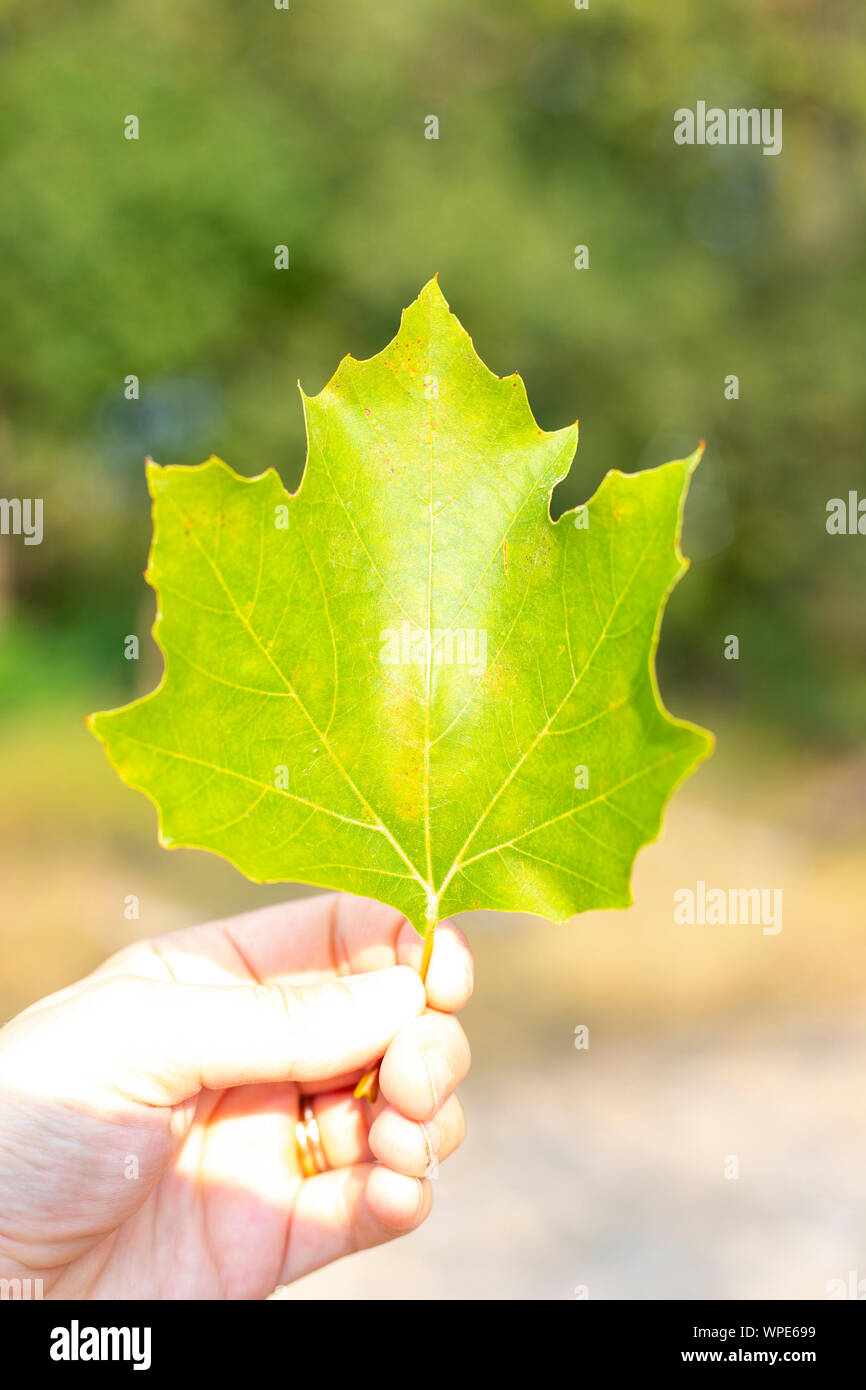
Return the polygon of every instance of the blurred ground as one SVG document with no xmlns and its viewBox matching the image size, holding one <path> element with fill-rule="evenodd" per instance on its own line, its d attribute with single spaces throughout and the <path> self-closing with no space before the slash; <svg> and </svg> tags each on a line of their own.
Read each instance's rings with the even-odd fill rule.
<svg viewBox="0 0 866 1390">
<path fill-rule="evenodd" d="M 466 1093 L 467 1145 L 436 1180 L 436 1216 L 412 1239 L 325 1270 L 291 1290 L 294 1297 L 569 1298 L 584 1284 L 591 1298 L 825 1297 L 828 1279 L 866 1276 L 866 1114 L 862 1101 L 866 1054 L 866 855 L 866 778 L 862 757 L 818 759 L 727 727 L 714 759 L 676 795 L 660 842 L 640 853 L 634 880 L 635 907 L 625 912 L 591 913 L 560 927 L 535 918 L 477 913 L 462 919 L 476 952 L 478 992 L 465 1017 L 475 1061 Z M 227 864 L 198 852 L 159 850 L 152 807 L 120 784 L 80 721 L 79 707 L 19 718 L 0 730 L 0 912 L 0 1008 L 4 1017 L 89 968 L 126 941 L 308 890 L 250 886 Z M 766 937 L 758 926 L 686 927 L 673 924 L 673 892 L 702 878 L 710 886 L 783 888 L 782 933 Z M 141 900 L 141 920 L 124 920 L 124 900 L 133 893 Z M 572 1045 L 578 1024 L 590 1029 L 589 1050 Z M 731 1155 L 739 1160 L 740 1178 L 724 1177 Z"/>
<path fill-rule="evenodd" d="M 557 1055 L 542 1062 L 476 1069 L 462 1092 L 469 1122 L 465 1148 L 445 1165 L 435 1185 L 434 1214 L 413 1237 L 322 1270 L 279 1294 L 290 1298 L 531 1299 L 703 1299 L 826 1298 L 828 1281 L 866 1270 L 866 1222 L 862 1179 L 866 1137 L 866 1116 L 851 1098 L 862 1093 L 866 1029 L 827 1016 L 755 1033 L 747 1023 L 624 1040 L 599 1029 L 588 1052 L 572 1051 L 564 1029 Z M 728 1156 L 739 1157 L 740 1178 L 725 1178 Z"/>
</svg>

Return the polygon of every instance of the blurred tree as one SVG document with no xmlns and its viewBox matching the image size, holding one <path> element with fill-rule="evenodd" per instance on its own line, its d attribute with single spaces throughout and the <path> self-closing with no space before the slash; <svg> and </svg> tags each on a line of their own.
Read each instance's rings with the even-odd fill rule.
<svg viewBox="0 0 866 1390">
<path fill-rule="evenodd" d="M 825 501 L 866 481 L 862 458 L 866 59 L 862 7 L 850 0 L 730 0 L 727 5 L 619 0 L 581 12 L 554 0 L 509 7 L 483 0 L 466 10 L 457 0 L 386 1 L 370 8 L 335 0 L 285 10 L 213 0 L 28 5 L 9 0 L 0 9 L 0 260 L 0 389 L 10 425 L 0 456 L 0 488 L 45 496 L 48 531 L 39 553 L 12 551 L 15 590 L 31 622 L 79 627 L 87 661 L 102 659 L 136 615 L 149 530 L 141 458 L 194 463 L 213 450 L 249 474 L 273 464 L 294 487 L 303 466 L 303 428 L 295 381 L 316 392 L 346 351 L 369 356 L 394 333 L 398 312 L 434 270 L 485 359 L 503 373 L 520 368 L 539 422 L 550 428 L 581 414 L 583 443 L 558 505 L 587 496 L 609 466 L 630 469 L 662 461 L 671 440 L 709 439 L 685 535 L 696 556 L 691 581 L 673 598 L 665 656 L 671 674 L 799 731 L 848 740 L 861 733 L 864 697 L 864 543 L 824 532 Z M 683 147 L 673 144 L 673 112 L 696 103 L 783 108 L 784 150 L 772 159 L 755 147 Z M 740 662 L 721 660 L 726 633 L 741 635 Z M 124 378 L 139 376 L 140 400 L 124 399 Z M 289 246 L 290 270 L 274 269 L 276 245 Z M 740 399 L 724 399 L 728 374 L 740 377 Z M 587 245 L 590 267 L 575 270 L 575 245 Z M 439 118 L 439 139 L 424 138 L 429 114 Z M 138 139 L 125 139 L 126 116 L 138 117 Z"/>
</svg>

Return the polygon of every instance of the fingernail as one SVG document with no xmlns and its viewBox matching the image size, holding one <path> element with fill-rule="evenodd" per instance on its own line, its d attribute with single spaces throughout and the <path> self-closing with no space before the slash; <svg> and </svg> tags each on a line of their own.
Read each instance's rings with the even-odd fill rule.
<svg viewBox="0 0 866 1390">
<path fill-rule="evenodd" d="M 431 1088 L 435 1110 L 439 1110 L 443 1097 L 449 1088 L 453 1075 L 450 1066 L 442 1053 L 434 1050 L 427 1050 L 424 1054 L 424 1062 Z"/>
<path fill-rule="evenodd" d="M 435 1165 L 437 1155 L 441 1145 L 441 1137 L 436 1122 L 432 1120 L 425 1123 L 419 1124 L 424 1140 L 427 1152 L 427 1166 L 426 1171 L 428 1175 Z"/>
</svg>

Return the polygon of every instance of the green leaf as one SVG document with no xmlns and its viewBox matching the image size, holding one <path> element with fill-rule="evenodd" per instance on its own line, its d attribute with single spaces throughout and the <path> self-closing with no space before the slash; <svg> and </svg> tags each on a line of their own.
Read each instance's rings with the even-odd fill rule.
<svg viewBox="0 0 866 1390">
<path fill-rule="evenodd" d="M 160 597 L 154 634 L 166 658 L 159 689 L 123 709 L 93 716 L 90 723 L 124 781 L 148 794 L 158 808 L 162 844 L 212 849 L 257 881 L 297 880 L 364 894 L 396 906 L 422 934 L 438 918 L 476 907 L 532 911 L 559 920 L 586 909 L 630 905 L 630 870 L 638 847 L 657 836 L 668 795 L 711 749 L 710 734 L 669 716 L 659 701 L 653 666 L 662 608 L 686 564 L 678 547 L 683 503 L 698 455 L 635 475 L 610 472 L 588 504 L 551 523 L 548 498 L 574 457 L 577 425 L 546 433 L 535 424 L 520 377 L 497 378 L 483 365 L 433 280 L 403 315 L 399 333 L 384 351 L 363 363 L 347 357 L 319 396 L 303 398 L 308 438 L 307 470 L 297 495 L 289 496 L 273 469 L 249 481 L 215 458 L 196 468 L 147 466 L 155 533 L 146 577 Z"/>
</svg>

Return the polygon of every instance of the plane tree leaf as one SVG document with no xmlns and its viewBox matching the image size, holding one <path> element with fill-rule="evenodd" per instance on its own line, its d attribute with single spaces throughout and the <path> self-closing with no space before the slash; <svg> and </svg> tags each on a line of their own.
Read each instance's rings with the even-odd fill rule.
<svg viewBox="0 0 866 1390">
<path fill-rule="evenodd" d="M 498 379 L 481 362 L 434 279 L 403 314 L 399 333 L 380 354 L 363 362 L 347 356 L 321 394 L 303 400 L 309 444 L 305 475 L 297 494 L 287 494 L 273 469 L 247 480 L 214 457 L 196 468 L 147 466 L 155 532 L 146 577 L 159 596 L 154 635 L 166 659 L 163 679 L 153 694 L 89 721 L 123 780 L 146 793 L 158 807 L 160 843 L 216 851 L 256 881 L 296 880 L 371 896 L 399 908 L 422 934 L 440 917 L 476 907 L 535 912 L 557 920 L 587 909 L 628 906 L 632 863 L 639 847 L 657 836 L 667 797 L 712 747 L 709 734 L 668 714 L 660 702 L 653 666 L 663 606 L 686 564 L 678 547 L 684 499 L 699 454 L 633 475 L 610 472 L 586 505 L 550 521 L 549 494 L 571 466 L 578 426 L 548 432 L 537 427 L 519 375 Z"/>
</svg>

